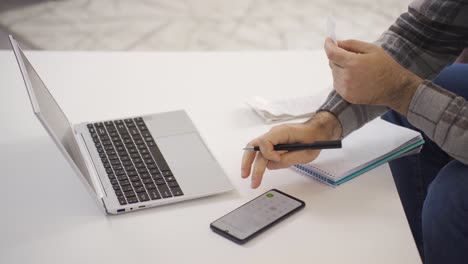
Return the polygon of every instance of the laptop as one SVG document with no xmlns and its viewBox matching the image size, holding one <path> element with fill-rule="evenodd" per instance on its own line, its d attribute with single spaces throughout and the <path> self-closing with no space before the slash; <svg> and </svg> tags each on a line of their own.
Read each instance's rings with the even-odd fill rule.
<svg viewBox="0 0 468 264">
<path fill-rule="evenodd" d="M 234 188 L 220 166 L 205 144 L 188 115 L 183 110 L 110 120 L 72 125 L 58 104 L 24 54 L 17 42 L 10 35 L 10 41 L 20 69 L 35 114 L 72 168 L 103 208 L 107 214 L 118 214 L 226 192 Z"/>
</svg>

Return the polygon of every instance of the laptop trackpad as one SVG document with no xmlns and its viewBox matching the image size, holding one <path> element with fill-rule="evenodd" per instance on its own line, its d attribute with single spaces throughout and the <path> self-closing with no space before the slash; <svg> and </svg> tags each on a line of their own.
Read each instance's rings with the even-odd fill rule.
<svg viewBox="0 0 468 264">
<path fill-rule="evenodd" d="M 229 188 L 230 184 L 216 160 L 213 157 L 197 133 L 187 133 L 178 135 L 156 138 L 156 142 L 180 186 L 185 195 L 189 195 L 218 192 L 226 188 Z"/>
</svg>

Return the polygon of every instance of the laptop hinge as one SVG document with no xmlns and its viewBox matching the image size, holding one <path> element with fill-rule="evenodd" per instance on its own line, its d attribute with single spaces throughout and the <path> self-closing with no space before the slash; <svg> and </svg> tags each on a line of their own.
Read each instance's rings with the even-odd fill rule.
<svg viewBox="0 0 468 264">
<path fill-rule="evenodd" d="M 104 203 L 105 202 L 101 199 L 106 196 L 106 194 L 104 189 L 100 178 L 98 175 L 97 170 L 91 158 L 91 155 L 83 137 L 83 135 L 73 127 L 73 133 L 81 152 L 83 157 L 92 182 L 94 188 L 99 199 Z"/>
</svg>

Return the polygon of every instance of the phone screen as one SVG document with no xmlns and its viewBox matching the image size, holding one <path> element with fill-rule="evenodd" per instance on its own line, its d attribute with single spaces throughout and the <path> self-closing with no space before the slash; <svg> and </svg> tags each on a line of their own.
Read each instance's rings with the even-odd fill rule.
<svg viewBox="0 0 468 264">
<path fill-rule="evenodd" d="M 231 212 L 211 223 L 210 227 L 216 232 L 238 243 L 244 243 L 253 237 L 294 212 L 297 211 L 305 206 L 304 202 L 280 191 L 275 189 L 273 189 L 261 195 Z"/>
</svg>

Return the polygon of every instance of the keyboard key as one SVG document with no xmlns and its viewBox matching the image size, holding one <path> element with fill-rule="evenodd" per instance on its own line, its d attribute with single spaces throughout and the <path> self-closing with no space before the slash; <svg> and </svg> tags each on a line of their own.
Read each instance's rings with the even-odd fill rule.
<svg viewBox="0 0 468 264">
<path fill-rule="evenodd" d="M 171 190 L 174 196 L 182 196 L 183 194 L 182 190 L 178 187 L 174 187 L 176 188 L 171 188 Z"/>
<path fill-rule="evenodd" d="M 114 178 L 115 179 L 111 179 L 110 181 L 111 185 L 118 185 L 119 184 L 118 180 Z"/>
<path fill-rule="evenodd" d="M 130 185 L 130 181 L 126 180 L 122 181 L 120 183 L 121 186 L 125 186 Z"/>
<path fill-rule="evenodd" d="M 128 199 L 128 203 L 133 204 L 133 203 L 137 203 L 138 202 L 138 198 L 136 197 L 131 197 L 129 198 Z"/>
<path fill-rule="evenodd" d="M 102 127 L 97 127 L 97 134 L 100 136 L 108 135 L 107 134 L 104 128 Z"/>
<path fill-rule="evenodd" d="M 136 182 L 132 182 L 132 186 L 135 188 L 142 187 L 143 185 L 141 181 L 134 181 Z"/>
<path fill-rule="evenodd" d="M 140 177 L 138 176 L 130 176 L 129 178 L 131 182 L 139 181 L 140 179 Z"/>
<path fill-rule="evenodd" d="M 122 187 L 122 191 L 126 192 L 133 191 L 133 187 L 130 185 Z"/>
<path fill-rule="evenodd" d="M 116 146 L 116 148 L 115 148 L 117 152 L 125 151 L 125 147 L 121 146 Z"/>
<path fill-rule="evenodd" d="M 114 150 L 114 147 L 112 145 L 106 145 L 105 144 L 104 149 L 107 151 L 105 152 L 110 151 Z"/>
<path fill-rule="evenodd" d="M 112 179 L 116 179 L 115 175 L 112 173 L 110 174 L 108 174 L 108 178 L 112 180 Z"/>
<path fill-rule="evenodd" d="M 156 187 L 154 183 L 148 183 L 150 184 L 145 184 L 146 189 L 149 190 L 157 188 Z"/>
<path fill-rule="evenodd" d="M 142 168 L 146 168 L 145 164 L 143 163 L 139 163 L 135 164 L 135 166 L 137 169 Z"/>
<path fill-rule="evenodd" d="M 166 183 L 162 178 L 160 179 L 155 180 L 156 185 L 165 185 Z"/>
<path fill-rule="evenodd" d="M 93 124 L 87 124 L 88 129 L 92 129 L 93 128 Z"/>
<path fill-rule="evenodd" d="M 156 200 L 161 198 L 161 197 L 157 190 L 155 189 L 151 189 L 153 190 L 149 190 L 148 192 L 151 199 L 152 200 Z"/>
<path fill-rule="evenodd" d="M 127 203 L 127 201 L 126 201 L 124 196 L 117 196 L 118 200 L 121 206 L 122 205 L 126 205 Z"/>
<path fill-rule="evenodd" d="M 115 186 L 114 184 L 113 189 L 116 191 L 120 190 L 120 186 L 116 185 Z"/>
<path fill-rule="evenodd" d="M 178 183 L 175 181 L 170 181 L 172 182 L 168 182 L 168 186 L 171 188 L 179 187 Z"/>
<path fill-rule="evenodd" d="M 142 185 L 141 187 L 135 188 L 135 191 L 138 193 L 145 192 L 145 189 Z"/>
<path fill-rule="evenodd" d="M 142 149 L 144 150 L 140 150 L 140 154 L 143 155 L 144 154 L 148 154 L 149 152 L 149 150 L 147 149 Z"/>
<path fill-rule="evenodd" d="M 116 191 L 115 192 L 117 196 L 122 196 L 123 194 L 124 193 L 120 190 L 118 190 Z"/>
<path fill-rule="evenodd" d="M 145 192 L 141 192 L 143 193 L 139 193 L 137 194 L 138 198 L 140 201 L 141 202 L 149 201 L 150 200 L 147 193 Z"/>
<path fill-rule="evenodd" d="M 146 184 L 153 183 L 153 180 L 150 178 L 146 178 L 141 180 L 144 182 L 142 183 Z"/>
<path fill-rule="evenodd" d="M 139 174 L 135 171 L 128 171 L 127 174 L 129 176 L 135 176 Z"/>
<path fill-rule="evenodd" d="M 152 137 L 150 132 L 148 131 L 145 131 L 141 132 L 141 134 L 144 138 L 148 137 Z"/>
<path fill-rule="evenodd" d="M 129 191 L 125 192 L 125 197 L 127 198 L 136 196 L 135 192 L 132 190 L 133 191 Z"/>
<path fill-rule="evenodd" d="M 140 168 L 136 170 L 141 174 L 144 173 L 148 173 L 148 170 L 145 168 Z"/>
<path fill-rule="evenodd" d="M 151 153 L 153 156 L 158 166 L 161 171 L 169 171 L 170 169 L 165 160 L 162 154 L 157 146 L 153 146 L 149 148 Z"/>
<path fill-rule="evenodd" d="M 125 166 L 125 171 L 135 171 L 135 167 L 132 165 L 128 165 L 130 166 Z"/>
<path fill-rule="evenodd" d="M 165 177 L 173 176 L 172 172 L 170 171 L 162 171 L 162 175 Z"/>
<path fill-rule="evenodd" d="M 149 173 L 141 173 L 140 176 L 141 179 L 146 179 L 151 178 Z"/>
<path fill-rule="evenodd" d="M 122 181 L 124 181 L 128 179 L 126 175 L 124 174 L 122 175 L 117 176 L 117 180 Z"/>
<path fill-rule="evenodd" d="M 148 164 L 147 167 L 149 169 L 157 169 L 157 168 L 156 164 L 152 163 L 154 164 Z"/>
<path fill-rule="evenodd" d="M 121 169 L 119 170 L 115 170 L 115 174 L 118 176 L 125 175 L 125 172 Z"/>
<path fill-rule="evenodd" d="M 129 129 L 129 131 L 132 136 L 139 135 L 139 133 L 138 129 L 134 128 L 130 128 L 132 129 Z"/>
<path fill-rule="evenodd" d="M 147 148 L 145 144 L 141 144 L 137 145 L 138 150 L 142 150 Z"/>
<path fill-rule="evenodd" d="M 168 177 L 165 177 L 165 180 L 168 182 L 175 181 L 175 178 L 172 176 Z"/>
<path fill-rule="evenodd" d="M 163 177 L 160 175 L 152 175 L 153 180 L 156 180 L 154 181 L 159 180 L 163 180 Z"/>
<path fill-rule="evenodd" d="M 166 186 L 168 185 L 158 185 L 158 188 L 163 198 L 167 198 L 172 197 L 172 195 L 168 187 Z"/>
</svg>

